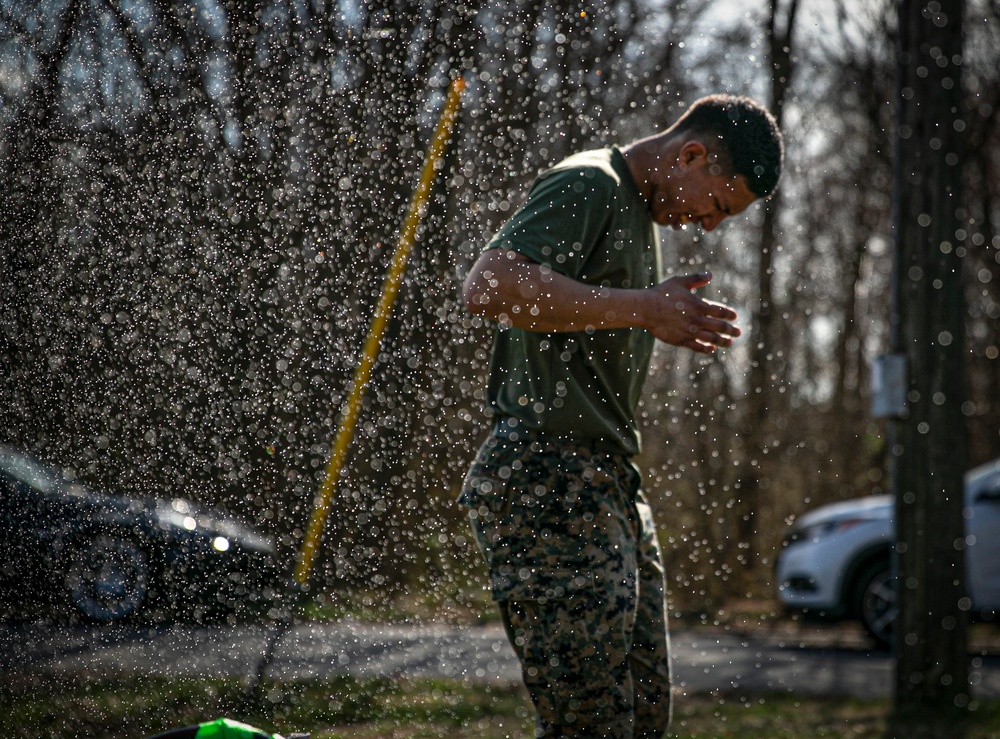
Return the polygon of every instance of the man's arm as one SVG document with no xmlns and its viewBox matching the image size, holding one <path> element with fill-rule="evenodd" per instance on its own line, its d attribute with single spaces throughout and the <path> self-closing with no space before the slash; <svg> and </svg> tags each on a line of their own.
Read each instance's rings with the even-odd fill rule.
<svg viewBox="0 0 1000 739">
<path fill-rule="evenodd" d="M 648 331 L 659 340 L 703 353 L 711 353 L 718 346 L 728 347 L 741 332 L 731 322 L 737 318 L 736 312 L 726 306 L 701 299 L 690 291 L 709 284 L 710 273 L 674 277 L 648 289 L 620 289 L 596 287 L 574 280 L 511 250 L 491 249 L 482 253 L 473 266 L 464 284 L 463 297 L 470 312 L 516 328 L 544 332 L 559 332 L 637 327 Z"/>
</svg>

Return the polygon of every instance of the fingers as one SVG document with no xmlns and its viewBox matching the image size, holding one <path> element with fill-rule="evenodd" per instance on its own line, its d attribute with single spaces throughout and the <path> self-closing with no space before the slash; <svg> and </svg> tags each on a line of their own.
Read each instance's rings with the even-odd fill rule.
<svg viewBox="0 0 1000 739">
<path fill-rule="evenodd" d="M 736 326 L 726 321 L 706 318 L 690 320 L 686 328 L 674 343 L 700 353 L 713 353 L 717 347 L 727 348 L 732 346 L 735 339 L 741 335 L 741 330 Z"/>
<path fill-rule="evenodd" d="M 667 343 L 686 348 L 697 353 L 711 354 L 719 347 L 730 347 L 741 332 L 734 324 L 738 317 L 736 311 L 726 305 L 703 299 L 692 291 L 709 284 L 712 277 L 710 271 L 696 274 L 678 276 L 661 283 L 657 291 L 661 297 L 660 311 L 650 330 L 659 339 Z"/>
<path fill-rule="evenodd" d="M 686 348 L 697 353 L 707 354 L 711 354 L 715 352 L 716 346 L 712 344 L 707 344 L 692 340 L 690 341 L 679 344 L 679 346 Z"/>
<path fill-rule="evenodd" d="M 702 332 L 693 338 L 691 343 L 696 344 L 702 351 L 711 352 L 718 348 L 728 348 L 732 346 L 734 342 L 733 337 L 720 334 L 711 334 L 707 332 Z"/>
<path fill-rule="evenodd" d="M 706 286 L 712 280 L 712 275 L 710 271 L 706 271 L 699 273 L 680 276 L 676 278 L 687 290 L 694 290 Z"/>
<path fill-rule="evenodd" d="M 708 306 L 706 313 L 707 316 L 725 321 L 733 321 L 737 319 L 738 315 L 735 310 L 726 305 L 710 301 L 701 301 Z"/>
<path fill-rule="evenodd" d="M 710 320 L 706 319 L 699 328 L 701 333 L 708 333 L 726 338 L 736 338 L 741 335 L 741 331 L 738 327 L 727 321 L 723 320 Z"/>
<path fill-rule="evenodd" d="M 729 336 L 734 338 L 740 336 L 741 330 L 732 323 L 738 318 L 737 312 L 727 306 L 702 300 L 692 295 L 692 303 L 680 310 L 681 314 L 686 316 L 689 322 L 688 329 L 692 334 L 707 333 L 712 336 L 719 335 Z"/>
<path fill-rule="evenodd" d="M 690 304 L 688 300 L 693 300 L 697 305 L 709 307 L 705 314 L 711 317 L 731 321 L 737 318 L 736 312 L 727 306 L 716 302 L 707 300 L 694 295 L 681 295 L 675 307 L 683 313 L 688 313 Z M 693 291 L 709 284 L 712 279 L 712 274 L 709 270 L 704 272 L 674 277 L 662 283 L 661 287 L 666 287 L 666 294 L 671 294 L 670 283 L 678 284 L 688 291 Z"/>
</svg>

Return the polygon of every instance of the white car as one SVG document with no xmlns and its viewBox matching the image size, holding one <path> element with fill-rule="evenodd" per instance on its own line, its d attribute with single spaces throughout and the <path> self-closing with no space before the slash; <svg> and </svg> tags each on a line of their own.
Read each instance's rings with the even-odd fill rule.
<svg viewBox="0 0 1000 739">
<path fill-rule="evenodd" d="M 858 619 L 880 647 L 890 646 L 897 612 L 895 583 L 891 553 L 895 543 L 894 498 L 881 494 L 819 507 L 798 517 L 787 533 L 776 566 L 779 599 L 786 609 L 828 620 Z M 970 471 L 965 477 L 966 571 L 966 590 L 972 602 L 972 617 L 993 616 L 1000 612 L 1000 463 L 999 459 Z"/>
</svg>

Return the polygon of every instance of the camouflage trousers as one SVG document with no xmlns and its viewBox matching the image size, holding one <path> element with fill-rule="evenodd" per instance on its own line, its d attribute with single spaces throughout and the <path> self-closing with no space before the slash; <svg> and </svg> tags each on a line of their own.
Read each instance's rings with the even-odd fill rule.
<svg viewBox="0 0 1000 739">
<path fill-rule="evenodd" d="M 523 679 L 537 712 L 537 737 L 661 737 L 668 727 L 671 713 L 669 643 L 663 565 L 650 508 L 640 488 L 640 474 L 625 455 L 596 452 L 583 444 L 488 437 L 466 477 L 459 503 L 468 506 L 473 532 L 488 565 L 490 585 L 509 639 L 521 663 Z"/>
</svg>

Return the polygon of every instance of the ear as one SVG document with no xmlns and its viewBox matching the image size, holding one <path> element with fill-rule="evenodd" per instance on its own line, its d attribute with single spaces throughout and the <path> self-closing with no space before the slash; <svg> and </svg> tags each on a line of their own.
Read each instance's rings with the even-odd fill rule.
<svg viewBox="0 0 1000 739">
<path fill-rule="evenodd" d="M 689 166 L 696 165 L 699 161 L 703 163 L 707 162 L 708 156 L 707 148 L 699 140 L 693 139 L 685 142 L 681 147 L 678 158 L 678 165 L 681 170 L 686 170 Z"/>
</svg>

